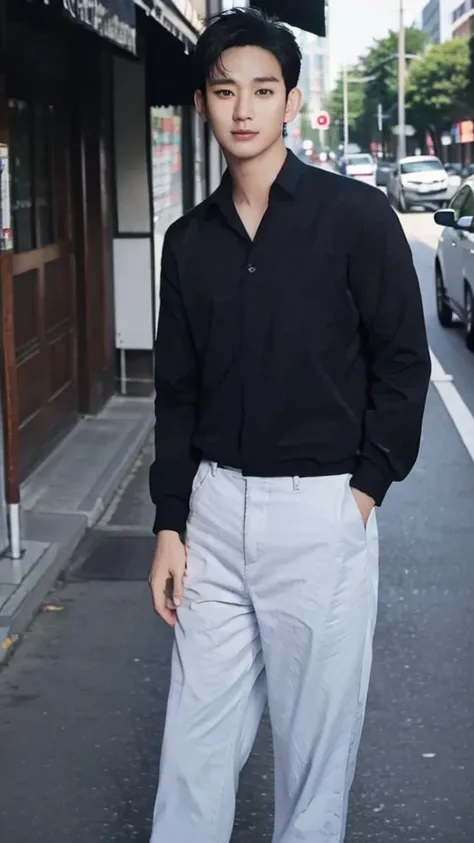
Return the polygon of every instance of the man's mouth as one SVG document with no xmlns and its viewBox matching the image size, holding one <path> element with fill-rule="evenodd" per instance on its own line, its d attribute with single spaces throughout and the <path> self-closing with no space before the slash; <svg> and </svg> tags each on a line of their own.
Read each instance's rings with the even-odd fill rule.
<svg viewBox="0 0 474 843">
<path fill-rule="evenodd" d="M 249 140 L 255 137 L 258 133 L 258 132 L 246 130 L 236 130 L 232 132 L 235 139 L 241 140 Z"/>
</svg>

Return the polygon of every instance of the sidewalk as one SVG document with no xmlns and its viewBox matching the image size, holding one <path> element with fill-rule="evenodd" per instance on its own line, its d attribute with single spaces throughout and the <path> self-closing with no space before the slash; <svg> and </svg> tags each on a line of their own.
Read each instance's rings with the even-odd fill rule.
<svg viewBox="0 0 474 843">
<path fill-rule="evenodd" d="M 153 426 L 153 404 L 151 399 L 135 399 L 114 397 L 98 416 L 83 418 L 52 454 L 42 463 L 23 486 L 21 492 L 23 520 L 22 533 L 24 555 L 18 562 L 5 557 L 0 559 L 0 664 L 15 640 L 27 627 L 61 571 L 65 568 L 88 528 L 95 524 L 110 502 L 138 456 Z"/>
</svg>

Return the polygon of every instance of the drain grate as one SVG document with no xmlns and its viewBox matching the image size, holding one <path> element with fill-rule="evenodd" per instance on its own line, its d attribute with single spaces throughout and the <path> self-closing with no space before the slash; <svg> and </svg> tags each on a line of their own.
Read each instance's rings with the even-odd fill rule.
<svg viewBox="0 0 474 843">
<path fill-rule="evenodd" d="M 98 530 L 91 535 L 89 540 L 82 550 L 78 563 L 71 572 L 73 579 L 107 581 L 147 581 L 155 544 L 154 536 L 105 535 Z"/>
</svg>

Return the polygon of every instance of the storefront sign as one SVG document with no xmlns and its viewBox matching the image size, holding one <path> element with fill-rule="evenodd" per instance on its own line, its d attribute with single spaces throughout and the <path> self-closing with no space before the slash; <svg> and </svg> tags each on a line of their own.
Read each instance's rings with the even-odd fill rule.
<svg viewBox="0 0 474 843">
<path fill-rule="evenodd" d="M 0 250 L 5 251 L 13 249 L 11 222 L 10 191 L 9 151 L 7 144 L 0 144 Z"/>
<path fill-rule="evenodd" d="M 136 9 L 134 0 L 63 0 L 64 8 L 74 19 L 92 29 L 100 35 L 121 47 L 131 52 L 136 53 Z"/>
<path fill-rule="evenodd" d="M 462 144 L 467 143 L 474 143 L 474 124 L 472 120 L 466 120 L 459 123 L 460 141 Z"/>
</svg>

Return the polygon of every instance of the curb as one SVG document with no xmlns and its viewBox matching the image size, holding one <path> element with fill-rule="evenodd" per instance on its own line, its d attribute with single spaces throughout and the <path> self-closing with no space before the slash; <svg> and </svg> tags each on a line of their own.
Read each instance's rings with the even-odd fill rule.
<svg viewBox="0 0 474 843">
<path fill-rule="evenodd" d="M 45 541 L 33 543 L 39 546 L 39 559 L 2 608 L 0 616 L 0 665 L 4 664 L 13 653 L 20 642 L 20 638 L 31 624 L 61 572 L 66 569 L 89 528 L 94 526 L 112 501 L 119 485 L 129 473 L 144 447 L 153 428 L 154 420 L 150 418 L 141 426 L 140 430 L 133 430 L 127 439 L 127 445 L 120 460 L 99 478 L 87 498 L 87 511 L 72 515 L 49 515 L 52 525 L 59 525 L 61 538 L 58 543 L 57 529 L 51 528 L 51 537 L 45 536 Z M 26 515 L 37 517 L 36 513 L 32 512 Z M 47 522 L 49 516 L 41 512 Z"/>
</svg>

